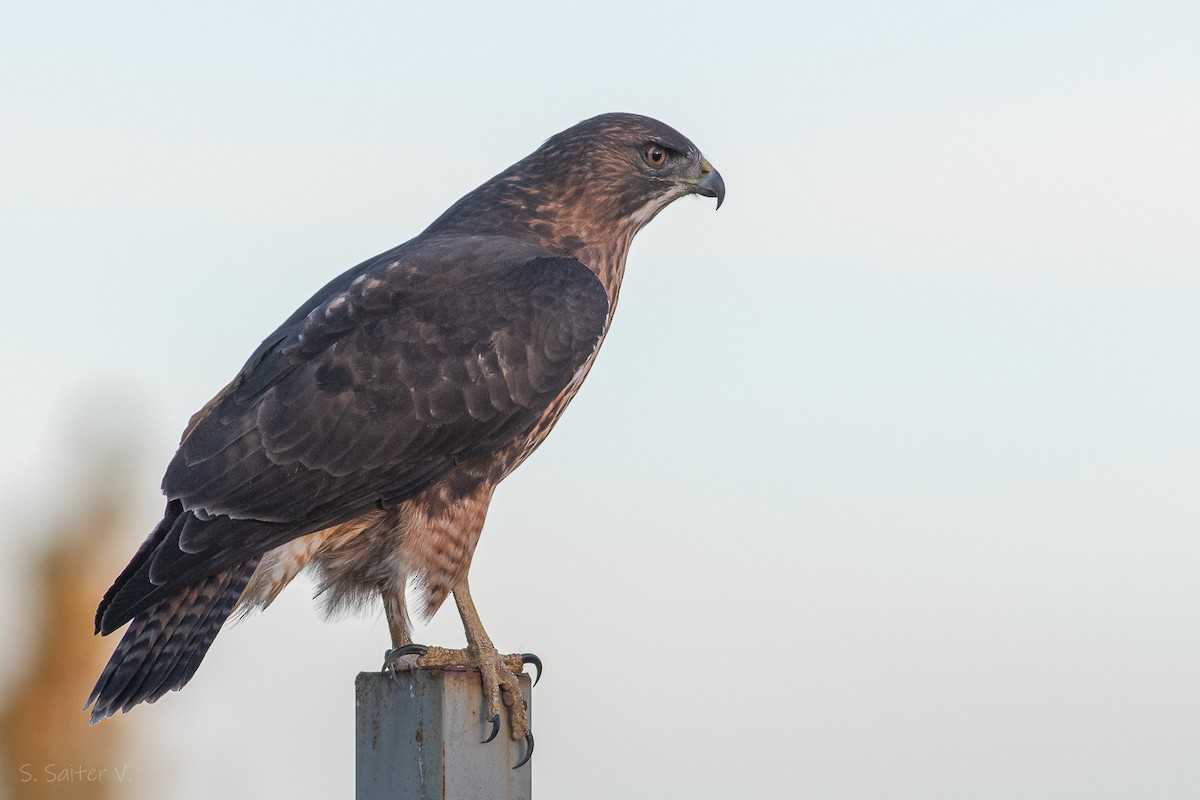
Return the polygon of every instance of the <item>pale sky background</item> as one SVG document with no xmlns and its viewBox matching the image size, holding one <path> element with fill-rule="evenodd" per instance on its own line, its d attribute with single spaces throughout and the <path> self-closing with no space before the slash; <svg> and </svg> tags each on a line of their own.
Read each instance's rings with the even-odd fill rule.
<svg viewBox="0 0 1200 800">
<path fill-rule="evenodd" d="M 471 575 L 482 618 L 501 650 L 539 652 L 547 673 L 535 692 L 534 788 L 540 798 L 1179 798 L 1200 796 L 1200 11 L 1198 3 L 611 3 L 591 12 L 564 5 L 46 3 L 6 8 L 0 34 L 0 251 L 5 389 L 0 395 L 0 591 L 5 679 L 21 667 L 29 530 L 70 504 L 84 473 L 80 454 L 120 438 L 138 453 L 138 486 L 125 548 L 130 556 L 162 511 L 157 482 L 188 417 L 231 377 L 262 338 L 328 278 L 414 235 L 454 200 L 575 121 L 614 109 L 654 115 L 691 137 L 727 179 L 726 206 L 689 198 L 666 210 L 635 242 L 613 330 L 587 384 L 545 446 L 498 491 Z M 388 637 L 381 615 L 325 624 L 299 582 L 267 613 L 224 631 L 189 688 L 133 713 L 145 719 L 147 763 L 129 797 L 341 797 L 353 791 L 353 675 L 378 666 Z M 446 607 L 417 640 L 459 645 L 458 616 Z"/>
</svg>

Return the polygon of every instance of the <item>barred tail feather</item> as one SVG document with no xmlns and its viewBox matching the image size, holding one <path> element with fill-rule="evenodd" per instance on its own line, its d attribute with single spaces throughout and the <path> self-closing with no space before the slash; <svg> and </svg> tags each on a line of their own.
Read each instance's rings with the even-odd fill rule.
<svg viewBox="0 0 1200 800">
<path fill-rule="evenodd" d="M 168 691 L 180 689 L 191 679 L 246 586 L 258 562 L 256 558 L 209 577 L 162 601 L 135 617 L 100 676 L 84 708 L 92 707 L 91 724 L 121 711 L 127 711 L 141 702 L 153 702 Z"/>
</svg>

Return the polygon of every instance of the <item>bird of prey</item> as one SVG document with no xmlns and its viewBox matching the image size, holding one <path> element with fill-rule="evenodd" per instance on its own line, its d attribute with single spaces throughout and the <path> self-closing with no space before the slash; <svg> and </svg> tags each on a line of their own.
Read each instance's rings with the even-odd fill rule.
<svg viewBox="0 0 1200 800">
<path fill-rule="evenodd" d="M 532 741 L 515 674 L 523 669 L 521 656 L 500 656 L 483 628 L 468 589 L 468 572 L 493 491 L 545 438 L 586 377 L 612 319 L 631 241 L 636 233 L 673 200 L 693 193 L 724 200 L 724 180 L 688 138 L 657 120 L 624 112 L 594 116 L 550 138 L 540 148 L 460 199 L 415 238 L 358 265 L 329 282 L 263 341 L 233 380 L 191 419 L 163 479 L 166 513 L 99 603 L 95 631 L 106 635 L 131 622 L 88 700 L 93 722 L 185 686 L 230 615 L 267 606 L 302 569 L 310 567 L 330 608 L 382 599 L 393 643 L 387 661 L 394 667 L 457 665 L 480 670 L 494 737 L 505 705 L 513 738 Z M 404 595 L 411 581 L 419 590 L 421 615 L 428 617 L 453 593 L 469 644 L 463 651 L 413 645 Z"/>
</svg>

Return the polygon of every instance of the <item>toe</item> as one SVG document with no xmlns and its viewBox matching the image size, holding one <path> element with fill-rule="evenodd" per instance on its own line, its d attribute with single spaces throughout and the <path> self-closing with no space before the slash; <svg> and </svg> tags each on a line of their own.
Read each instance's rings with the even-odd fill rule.
<svg viewBox="0 0 1200 800">
<path fill-rule="evenodd" d="M 504 701 L 509 710 L 510 730 L 513 740 L 519 740 L 525 737 L 529 730 L 529 722 L 527 708 L 521 692 L 521 688 L 518 680 L 513 674 L 507 673 L 503 685 Z"/>
</svg>

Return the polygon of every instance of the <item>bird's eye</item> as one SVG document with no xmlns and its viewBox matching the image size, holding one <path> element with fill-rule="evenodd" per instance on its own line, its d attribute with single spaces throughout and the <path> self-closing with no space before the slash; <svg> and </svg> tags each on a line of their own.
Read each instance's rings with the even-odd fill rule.
<svg viewBox="0 0 1200 800">
<path fill-rule="evenodd" d="M 643 152 L 643 157 L 647 164 L 653 167 L 661 167 L 668 161 L 668 155 L 664 148 L 656 145 L 648 145 Z"/>
</svg>

